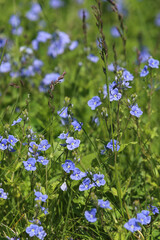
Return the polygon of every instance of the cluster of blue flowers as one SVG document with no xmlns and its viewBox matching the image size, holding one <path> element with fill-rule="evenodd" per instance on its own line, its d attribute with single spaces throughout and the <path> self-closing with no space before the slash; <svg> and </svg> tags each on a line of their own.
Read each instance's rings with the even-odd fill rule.
<svg viewBox="0 0 160 240">
<path fill-rule="evenodd" d="M 26 161 L 23 161 L 24 166 L 27 171 L 35 171 L 36 169 L 36 165 L 35 167 L 36 162 L 38 162 L 42 164 L 43 165 L 47 165 L 49 161 L 45 158 L 42 156 L 40 156 L 41 152 L 43 152 L 49 149 L 51 146 L 46 139 L 44 140 L 42 140 L 39 145 L 36 143 L 32 141 L 31 143 L 30 141 L 29 148 L 29 153 L 27 154 L 34 156 L 30 158 Z"/>
<path fill-rule="evenodd" d="M 51 146 L 46 139 L 41 141 L 39 145 L 35 142 L 30 142 L 29 147 L 29 153 L 27 154 L 31 154 L 33 157 L 28 159 L 27 161 L 23 161 L 23 163 L 25 167 L 26 170 L 31 171 L 35 171 L 36 169 L 36 165 L 35 167 L 36 162 L 40 162 L 43 165 L 47 165 L 49 161 L 45 158 L 42 156 L 40 156 L 41 153 L 49 149 Z M 47 235 L 42 226 L 39 227 L 39 226 L 35 224 L 31 224 L 30 226 L 26 228 L 26 231 L 29 235 L 31 237 L 35 236 L 43 240 L 46 235 Z M 39 201 L 39 203 L 43 202 L 47 202 L 46 201 L 49 195 L 43 194 L 39 191 L 35 191 L 34 189 L 35 195 L 35 201 Z M 44 207 L 40 206 L 40 207 L 42 211 L 45 215 L 48 214 L 48 210 Z"/>
<path fill-rule="evenodd" d="M 119 78 L 119 81 L 116 76 L 116 81 L 115 81 L 110 84 L 109 85 L 109 92 L 110 102 L 114 101 L 118 101 L 121 99 L 122 95 L 123 94 L 118 91 L 120 90 L 128 88 L 131 88 L 131 86 L 129 86 L 129 82 L 132 81 L 133 81 L 134 77 L 130 72 L 125 69 L 121 68 L 120 69 L 119 65 L 117 69 L 122 73 Z M 88 106 L 91 107 L 91 110 L 95 110 L 96 108 L 102 104 L 101 100 L 99 96 L 94 96 L 93 98 L 88 101 Z M 130 114 L 139 118 L 143 113 L 136 103 L 135 105 L 130 106 Z M 157 68 L 159 64 L 159 61 L 151 58 L 148 61 L 150 68 L 152 65 L 152 68 Z M 108 96 L 107 88 L 107 85 L 105 84 L 103 88 L 104 99 L 105 98 Z M 114 71 L 115 69 L 114 65 L 112 63 L 109 67 L 111 71 Z M 110 148 L 108 143 L 107 149 L 108 148 Z M 111 143 L 113 146 L 112 142 Z M 105 151 L 104 149 L 103 152 Z"/>
<path fill-rule="evenodd" d="M 148 75 L 149 73 L 149 67 L 151 69 L 155 68 L 159 68 L 159 61 L 155 59 L 151 58 L 149 58 L 148 61 L 148 65 L 149 66 L 145 65 L 140 74 L 140 77 L 144 77 Z"/>
<path fill-rule="evenodd" d="M 18 118 L 17 120 L 14 120 L 11 126 L 12 126 L 16 125 L 22 121 L 22 118 Z"/>
<path fill-rule="evenodd" d="M 21 67 L 19 67 L 19 63 L 15 61 L 13 62 L 11 57 L 9 53 L 5 54 L 2 62 L 0 66 L 0 73 L 9 73 L 10 71 L 10 75 L 13 79 L 20 77 L 26 79 L 27 77 L 32 86 L 33 82 L 30 77 L 34 77 L 36 74 L 40 74 L 43 63 L 41 60 L 36 58 L 33 50 L 38 51 L 40 43 L 45 43 L 49 41 L 50 44 L 48 48 L 48 55 L 54 58 L 63 53 L 67 47 L 71 51 L 78 47 L 78 40 L 71 41 L 69 35 L 66 33 L 61 31 L 57 31 L 52 34 L 45 31 L 43 29 L 46 25 L 44 20 L 39 22 L 40 27 L 42 30 L 37 33 L 37 37 L 32 40 L 32 48 L 24 46 L 20 46 L 21 60 Z M 44 92 L 48 92 L 48 86 L 51 82 L 56 80 L 61 75 L 57 72 L 53 72 L 45 75 L 39 86 L 39 91 Z M 42 10 L 40 4 L 36 3 L 32 3 L 30 10 L 25 15 L 28 20 L 32 21 L 36 21 L 40 18 Z M 21 35 L 24 27 L 20 26 L 21 21 L 20 16 L 16 15 L 12 15 L 9 20 L 12 27 L 12 34 L 17 35 Z M 50 0 L 50 6 L 54 8 L 58 8 L 63 6 L 64 2 L 61 0 Z M 0 38 L 0 48 L 4 47 L 8 39 L 4 38 Z M 7 46 L 8 48 L 8 43 Z"/>
<path fill-rule="evenodd" d="M 14 147 L 15 145 L 19 140 L 12 135 L 8 135 L 8 138 L 7 139 L 2 137 L 1 135 L 0 138 L 0 148 L 1 150 L 5 150 L 7 149 L 12 152 L 16 151 L 15 150 Z"/>
<path fill-rule="evenodd" d="M 36 196 L 35 200 L 39 201 L 46 202 L 46 201 L 48 197 L 48 195 L 44 194 L 44 195 L 40 192 L 39 191 L 35 191 L 35 196 Z"/>
<path fill-rule="evenodd" d="M 94 208 L 89 211 L 85 211 L 85 217 L 88 221 L 92 223 L 97 221 L 96 215 L 97 211 L 97 210 L 98 209 Z M 98 206 L 105 209 L 112 209 L 110 206 L 110 202 L 107 200 L 105 201 L 101 199 L 98 199 Z"/>
<path fill-rule="evenodd" d="M 99 187 L 105 185 L 104 175 L 102 174 L 93 174 L 93 177 L 91 172 L 90 174 L 92 177 L 92 179 L 91 179 L 88 177 L 83 180 L 79 187 L 79 191 L 83 191 L 88 190 L 93 187 Z M 74 171 L 73 172 L 70 176 L 71 179 L 74 180 L 80 180 L 88 175 L 86 174 L 88 173 L 81 172 L 80 169 L 76 168 L 74 163 L 70 160 L 66 160 L 64 164 L 61 165 L 66 173 L 70 173 L 70 171 Z"/>
<path fill-rule="evenodd" d="M 28 233 L 30 237 L 36 236 L 37 237 L 42 240 L 43 240 L 46 235 L 47 235 L 42 226 L 39 226 L 35 224 L 31 224 L 30 226 L 26 228 L 26 233 Z"/>
<path fill-rule="evenodd" d="M 139 118 L 143 113 L 140 108 L 139 108 L 137 104 L 136 104 L 132 106 L 130 106 L 131 110 L 131 112 L 130 110 L 131 115 L 135 116 Z"/>
<path fill-rule="evenodd" d="M 91 178 L 87 177 L 87 173 L 81 172 L 81 170 L 75 167 L 75 164 L 70 160 L 66 160 L 64 164 L 62 164 L 62 166 L 63 170 L 67 173 L 71 173 L 69 177 L 73 180 L 80 180 L 85 177 L 86 177 L 79 186 L 79 191 L 85 191 L 90 189 L 93 187 L 97 187 L 104 186 L 106 182 L 104 179 L 104 175 L 102 174 L 93 174 L 93 177 L 91 172 L 90 174 L 89 174 Z M 90 222 L 94 222 L 98 219 L 95 216 L 97 211 L 95 208 L 90 211 L 85 211 L 85 215 L 86 219 Z M 98 200 L 98 205 L 102 208 L 106 208 L 111 209 L 109 201 L 104 201 L 101 199 Z M 66 182 L 64 182 L 61 187 L 61 188 L 63 191 L 67 191 L 67 186 Z M 72 174 L 71 172 L 72 170 Z"/>
<path fill-rule="evenodd" d="M 79 147 L 80 143 L 80 140 L 79 139 L 75 139 L 72 137 L 68 137 L 66 141 L 67 145 L 67 149 L 70 150 L 74 150 L 74 149 Z"/>
<path fill-rule="evenodd" d="M 2 188 L 0 188 L 0 198 L 7 199 L 7 197 L 8 193 L 4 192 L 4 189 Z"/>
<path fill-rule="evenodd" d="M 66 173 L 70 173 L 70 171 L 74 171 L 73 172 L 70 176 L 71 179 L 74 180 L 80 180 L 87 175 L 86 173 L 82 172 L 77 168 L 76 168 L 74 163 L 70 160 L 66 160 L 64 164 L 62 164 L 62 167 Z"/>
<path fill-rule="evenodd" d="M 68 150 L 74 150 L 74 149 L 79 147 L 80 143 L 80 140 L 78 139 L 74 139 L 74 137 L 70 137 L 69 134 L 69 132 L 65 133 L 64 132 L 62 133 L 57 137 L 63 140 L 67 139 L 65 144 L 61 144 L 62 146 L 66 146 Z M 60 117 L 61 117 L 61 121 L 63 125 L 64 125 L 69 123 L 68 118 L 70 117 L 68 113 L 68 107 L 64 107 L 59 111 L 57 112 Z M 71 123 L 72 127 L 73 125 L 74 131 L 81 131 L 83 123 L 79 123 L 77 120 L 73 119 Z"/>
<path fill-rule="evenodd" d="M 101 155 L 104 155 L 107 149 L 111 149 L 113 151 L 111 152 L 118 151 L 119 151 L 120 147 L 119 142 L 114 139 L 114 148 L 113 145 L 113 141 L 111 138 L 111 140 L 108 144 L 103 147 L 105 148 L 101 150 Z"/>
<path fill-rule="evenodd" d="M 15 35 L 21 35 L 23 31 L 23 27 L 21 26 L 20 25 L 20 21 L 21 23 L 19 16 L 15 15 L 12 15 L 9 20 L 9 22 L 12 27 L 12 34 Z"/>
<path fill-rule="evenodd" d="M 40 14 L 42 10 L 40 5 L 37 3 L 32 3 L 31 9 L 26 13 L 26 18 L 31 21 L 37 21 L 39 18 Z"/>
<path fill-rule="evenodd" d="M 132 218 L 126 223 L 124 225 L 125 228 L 133 233 L 133 232 L 138 231 L 142 230 L 141 229 L 141 226 L 139 225 L 146 225 L 150 223 L 151 221 L 150 211 L 146 210 L 142 210 L 142 212 L 137 214 L 137 218 Z M 159 213 L 159 212 L 158 208 L 157 208 L 153 206 L 152 207 L 154 215 L 155 213 Z"/>
</svg>

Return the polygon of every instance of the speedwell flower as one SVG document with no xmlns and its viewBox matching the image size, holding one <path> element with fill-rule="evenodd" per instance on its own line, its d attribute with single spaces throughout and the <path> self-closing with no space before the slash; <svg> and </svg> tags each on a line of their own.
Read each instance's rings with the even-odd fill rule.
<svg viewBox="0 0 160 240">
<path fill-rule="evenodd" d="M 80 141 L 81 140 L 75 139 L 72 137 L 68 137 L 66 141 L 68 150 L 72 150 L 79 147 Z"/>
<path fill-rule="evenodd" d="M 95 110 L 96 108 L 97 107 L 103 103 L 101 102 L 99 97 L 98 96 L 94 96 L 93 98 L 88 101 L 88 106 L 91 107 L 91 110 Z"/>
<path fill-rule="evenodd" d="M 97 221 L 96 214 L 97 211 L 96 208 L 94 208 L 89 211 L 85 211 L 85 217 L 89 222 L 93 222 L 92 223 Z"/>
</svg>

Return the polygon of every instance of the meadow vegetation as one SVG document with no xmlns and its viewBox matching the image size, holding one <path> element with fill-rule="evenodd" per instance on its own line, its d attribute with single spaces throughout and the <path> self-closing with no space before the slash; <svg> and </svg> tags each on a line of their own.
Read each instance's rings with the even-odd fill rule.
<svg viewBox="0 0 160 240">
<path fill-rule="evenodd" d="M 160 204 L 160 131 L 159 125 L 160 111 L 160 78 L 159 71 L 160 49 L 160 23 L 159 0 L 40 0 L 34 1 L 22 0 L 0 0 L 0 81 L 1 85 L 0 94 L 0 239 L 9 239 L 88 240 L 133 240 L 137 239 L 156 240 L 160 239 L 160 218 L 159 214 Z"/>
</svg>

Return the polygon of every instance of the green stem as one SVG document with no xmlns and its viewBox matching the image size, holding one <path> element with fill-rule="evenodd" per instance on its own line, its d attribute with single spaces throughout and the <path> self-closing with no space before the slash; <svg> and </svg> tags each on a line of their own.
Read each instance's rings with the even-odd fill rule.
<svg viewBox="0 0 160 240">
<path fill-rule="evenodd" d="M 62 239 L 64 239 L 64 235 L 66 230 L 67 222 L 68 224 L 68 219 L 69 211 L 71 206 L 72 192 L 71 190 L 70 195 L 70 196 L 67 209 L 67 215 L 66 216 L 64 228 L 63 227 Z"/>
</svg>

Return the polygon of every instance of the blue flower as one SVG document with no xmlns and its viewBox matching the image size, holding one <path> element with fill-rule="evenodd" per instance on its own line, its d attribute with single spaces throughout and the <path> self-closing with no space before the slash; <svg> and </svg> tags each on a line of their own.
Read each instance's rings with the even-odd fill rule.
<svg viewBox="0 0 160 240">
<path fill-rule="evenodd" d="M 148 63 L 149 67 L 154 68 L 159 68 L 159 61 L 152 58 L 149 58 Z"/>
<path fill-rule="evenodd" d="M 94 122 L 98 127 L 100 124 L 100 122 L 98 117 L 92 117 L 92 122 Z"/>
<path fill-rule="evenodd" d="M 82 128 L 83 123 L 79 123 L 79 122 L 75 120 L 71 123 L 74 128 L 75 131 L 80 131 Z"/>
<path fill-rule="evenodd" d="M 68 107 L 64 107 L 59 111 L 57 112 L 60 117 L 63 118 L 67 118 L 68 116 Z"/>
<path fill-rule="evenodd" d="M 30 76 L 34 76 L 35 74 L 34 68 L 31 64 L 31 66 L 29 66 L 26 68 L 22 68 L 21 71 L 21 76 L 30 77 Z"/>
<path fill-rule="evenodd" d="M 142 230 L 141 229 L 141 228 L 138 223 L 140 222 L 135 218 L 133 218 L 131 219 L 126 223 L 124 225 L 125 228 L 133 233 L 133 232 L 138 231 Z"/>
<path fill-rule="evenodd" d="M 88 190 L 94 186 L 96 185 L 93 183 L 91 185 L 91 181 L 90 178 L 87 178 L 83 180 L 82 184 L 80 184 L 79 189 L 79 191 L 83 191 Z"/>
<path fill-rule="evenodd" d="M 148 49 L 145 47 L 143 47 L 140 53 L 139 57 L 139 61 L 142 63 L 146 62 L 150 56 Z"/>
<path fill-rule="evenodd" d="M 131 107 L 131 112 L 130 110 L 131 115 L 135 116 L 139 118 L 143 113 L 140 108 L 139 109 L 137 104 L 132 106 Z"/>
<path fill-rule="evenodd" d="M 112 63 L 108 65 L 108 70 L 112 72 L 114 72 L 115 68 L 113 63 Z"/>
<path fill-rule="evenodd" d="M 6 150 L 7 149 L 7 145 L 8 141 L 7 139 L 2 139 L 2 141 L 0 143 L 0 149 L 2 150 Z"/>
<path fill-rule="evenodd" d="M 87 57 L 87 59 L 91 61 L 92 62 L 97 63 L 99 59 L 99 57 L 98 57 L 93 54 L 89 54 Z"/>
<path fill-rule="evenodd" d="M 118 27 L 112 27 L 110 31 L 112 36 L 116 38 L 120 37 L 120 34 L 117 28 Z"/>
<path fill-rule="evenodd" d="M 17 70 L 17 72 L 12 72 L 14 71 L 10 72 L 10 76 L 13 78 L 16 78 L 20 76 L 20 74 Z"/>
<path fill-rule="evenodd" d="M 39 145 L 38 148 L 39 151 L 45 151 L 51 147 L 51 146 L 48 142 L 47 140 L 42 140 Z"/>
<path fill-rule="evenodd" d="M 32 153 L 36 153 L 38 149 L 38 144 L 37 144 L 34 142 L 30 142 L 29 147 L 29 151 Z"/>
<path fill-rule="evenodd" d="M 16 28 L 12 28 L 12 34 L 15 35 L 20 36 L 21 35 L 23 31 L 23 27 L 21 26 L 20 26 Z"/>
<path fill-rule="evenodd" d="M 38 219 L 31 218 L 34 220 L 29 220 L 29 222 L 41 225 L 41 221 Z"/>
<path fill-rule="evenodd" d="M 39 4 L 37 3 L 33 3 L 31 9 L 26 13 L 26 17 L 31 21 L 37 21 L 39 19 L 39 15 L 42 10 Z"/>
<path fill-rule="evenodd" d="M 83 10 L 85 13 L 85 18 L 88 19 L 89 17 L 89 12 L 85 9 L 81 9 L 78 11 L 78 15 L 82 20 L 83 18 Z"/>
<path fill-rule="evenodd" d="M 55 9 L 62 7 L 64 4 L 62 0 L 50 0 L 50 6 Z"/>
<path fill-rule="evenodd" d="M 126 81 L 131 81 L 135 78 L 134 77 L 129 71 L 125 70 L 123 72 L 123 79 Z"/>
<path fill-rule="evenodd" d="M 113 153 L 114 150 L 115 149 L 117 151 L 119 151 L 120 147 L 118 144 L 118 143 L 115 139 L 114 142 L 114 149 L 113 148 L 113 141 L 111 140 L 107 145 L 106 147 L 112 150 Z"/>
<path fill-rule="evenodd" d="M 101 187 L 99 186 L 103 185 L 101 186 L 105 185 L 106 181 L 104 179 L 104 175 L 102 174 L 95 174 L 93 175 L 93 179 L 95 186 Z"/>
<path fill-rule="evenodd" d="M 35 224 L 31 224 L 30 226 L 26 228 L 26 233 L 28 233 L 30 237 L 36 236 L 37 237 L 42 240 L 43 240 L 46 235 L 47 235 L 43 229 L 43 227 L 41 226 L 39 226 Z"/>
<path fill-rule="evenodd" d="M 47 165 L 49 161 L 50 160 L 48 160 L 42 156 L 38 156 L 37 162 L 39 162 L 43 165 Z"/>
<path fill-rule="evenodd" d="M 30 237 L 36 236 L 38 232 L 38 227 L 39 229 L 38 225 L 34 224 L 31 224 L 30 226 L 26 228 L 26 233 L 28 233 Z"/>
<path fill-rule="evenodd" d="M 9 20 L 9 22 L 12 26 L 13 27 L 15 28 L 19 26 L 20 24 L 20 18 L 16 15 L 12 15 Z"/>
<path fill-rule="evenodd" d="M 98 199 L 98 205 L 102 208 L 112 209 L 110 206 L 110 202 L 108 200 L 104 201 L 102 199 Z"/>
<path fill-rule="evenodd" d="M 57 137 L 63 140 L 67 138 L 68 137 L 68 133 L 65 134 L 64 132 L 62 133 Z"/>
<path fill-rule="evenodd" d="M 92 223 L 97 221 L 96 214 L 97 211 L 96 208 L 94 208 L 89 211 L 85 211 L 85 217 L 89 222 L 93 222 Z"/>
<path fill-rule="evenodd" d="M 117 84 L 115 81 L 110 84 L 109 85 L 109 92 L 111 95 L 111 91 L 113 91 Z M 103 87 L 103 91 L 104 97 L 105 99 L 108 94 L 107 90 L 107 86 L 106 83 Z"/>
<path fill-rule="evenodd" d="M 62 168 L 63 168 L 65 172 L 70 173 L 71 169 L 73 171 L 75 168 L 75 164 L 70 160 L 66 160 L 64 164 L 62 164 Z"/>
<path fill-rule="evenodd" d="M 30 158 L 26 161 L 23 161 L 24 166 L 26 170 L 31 171 L 35 171 L 36 170 L 36 166 L 35 165 L 36 161 L 35 158 Z"/>
<path fill-rule="evenodd" d="M 81 180 L 84 176 L 85 178 L 87 174 L 83 172 L 80 171 L 80 169 L 76 168 L 73 170 L 73 172 L 70 176 L 71 179 L 74 180 Z"/>
<path fill-rule="evenodd" d="M 6 73 L 11 71 L 11 64 L 8 62 L 2 62 L 0 66 L 0 72 L 2 73 Z"/>
<path fill-rule="evenodd" d="M 51 74 L 46 74 L 42 81 L 43 84 L 46 85 L 50 85 L 52 81 L 54 82 L 59 78 L 60 74 L 58 73 L 49 73 Z M 61 81 L 62 83 L 62 80 Z"/>
<path fill-rule="evenodd" d="M 126 81 L 123 81 L 122 84 L 122 86 L 125 86 L 127 88 L 131 88 L 131 86 L 129 86 L 130 83 Z"/>
<path fill-rule="evenodd" d="M 150 212 L 145 210 L 141 211 L 143 212 L 137 214 L 137 219 L 142 225 L 146 225 L 150 223 L 151 221 L 151 216 L 148 216 Z"/>
<path fill-rule="evenodd" d="M 8 146 L 8 150 L 11 152 L 15 152 L 16 151 L 12 145 L 10 143 Z"/>
<path fill-rule="evenodd" d="M 122 95 L 123 94 L 119 93 L 117 88 L 116 88 L 112 90 L 111 89 L 110 96 L 110 101 L 119 101 L 117 100 L 121 99 Z"/>
<path fill-rule="evenodd" d="M 140 77 L 144 77 L 148 75 L 149 74 L 148 67 L 149 66 L 145 65 L 140 74 Z"/>
<path fill-rule="evenodd" d="M 5 38 L 0 38 L 0 48 L 3 48 L 5 46 L 7 39 Z"/>
<path fill-rule="evenodd" d="M 98 96 L 94 96 L 93 98 L 88 101 L 88 106 L 91 107 L 91 110 L 95 110 L 96 108 L 97 107 L 103 103 L 101 102 L 99 97 Z"/>
<path fill-rule="evenodd" d="M 36 196 L 35 200 L 40 200 L 38 201 L 46 202 L 46 201 L 48 197 L 48 195 L 43 195 L 41 192 L 37 191 L 36 193 L 35 191 L 35 196 Z"/>
<path fill-rule="evenodd" d="M 76 47 L 77 48 L 79 43 L 77 42 L 79 41 L 74 40 L 76 41 L 72 41 L 69 47 L 69 50 L 73 51 Z"/>
<path fill-rule="evenodd" d="M 42 66 L 43 66 L 43 62 L 41 60 L 37 59 L 36 58 L 33 62 L 33 66 L 35 71 L 38 72 L 39 72 Z"/>
<path fill-rule="evenodd" d="M 37 39 L 38 42 L 43 42 L 43 43 L 52 38 L 52 35 L 50 33 L 43 31 L 39 31 L 36 39 Z"/>
<path fill-rule="evenodd" d="M 36 3 L 32 3 L 31 11 L 36 14 L 39 14 L 42 10 L 40 4 Z"/>
<path fill-rule="evenodd" d="M 17 124 L 22 121 L 22 118 L 18 118 L 17 121 L 14 120 L 11 126 L 13 126 Z"/>
<path fill-rule="evenodd" d="M 70 38 L 69 38 L 68 34 L 67 34 L 63 32 L 59 31 L 55 33 L 54 33 L 52 42 L 51 43 L 51 44 L 48 49 L 48 55 L 53 57 L 54 58 L 63 53 L 65 49 L 70 42 Z"/>
<path fill-rule="evenodd" d="M 47 209 L 44 207 L 40 206 L 42 211 L 43 211 L 46 216 L 48 213 L 48 209 Z"/>
<path fill-rule="evenodd" d="M 85 0 L 76 0 L 78 4 L 82 4 L 84 1 Z"/>
<path fill-rule="evenodd" d="M 8 142 L 13 146 L 15 146 L 15 143 L 17 143 L 17 141 L 20 141 L 13 136 L 14 135 L 9 135 L 8 138 Z"/>
<path fill-rule="evenodd" d="M 41 226 L 37 228 L 39 229 L 38 230 L 36 235 L 39 239 L 43 240 L 46 235 L 47 235 L 45 231 L 44 231 L 42 226 Z"/>
<path fill-rule="evenodd" d="M 0 188 L 0 198 L 7 199 L 7 197 L 8 193 L 5 193 L 3 188 Z"/>
<path fill-rule="evenodd" d="M 25 16 L 27 16 L 25 17 L 31 21 L 37 21 L 39 19 L 39 15 L 37 14 L 36 14 L 30 10 L 30 11 L 27 12 Z"/>
<path fill-rule="evenodd" d="M 20 238 L 14 237 L 15 238 L 11 238 L 7 236 L 6 237 L 7 239 L 12 240 L 20 240 Z"/>
<path fill-rule="evenodd" d="M 158 13 L 155 19 L 155 25 L 159 27 L 160 25 L 160 13 Z"/>
<path fill-rule="evenodd" d="M 150 205 L 149 208 L 155 216 L 155 214 L 159 214 L 159 209 L 155 206 Z"/>
<path fill-rule="evenodd" d="M 75 139 L 72 137 L 68 137 L 66 141 L 68 150 L 72 150 L 79 147 L 80 141 L 81 140 Z"/>
<path fill-rule="evenodd" d="M 67 191 L 67 185 L 65 181 L 60 187 L 62 191 Z"/>
<path fill-rule="evenodd" d="M 35 40 L 32 40 L 32 46 L 35 51 L 37 51 L 39 47 L 39 41 L 38 43 L 37 39 L 33 39 Z"/>
</svg>

